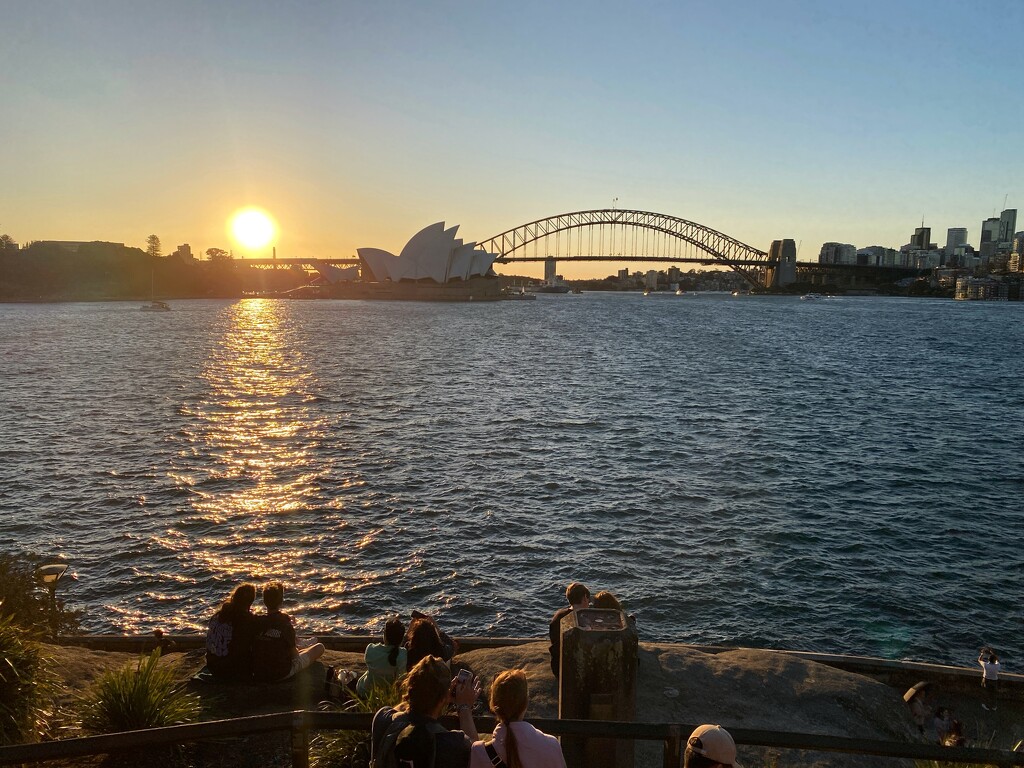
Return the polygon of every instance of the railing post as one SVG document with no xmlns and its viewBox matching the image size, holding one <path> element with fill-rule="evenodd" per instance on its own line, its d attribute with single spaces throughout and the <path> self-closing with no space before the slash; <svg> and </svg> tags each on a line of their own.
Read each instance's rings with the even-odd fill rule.
<svg viewBox="0 0 1024 768">
<path fill-rule="evenodd" d="M 293 768 L 309 768 L 310 763 L 309 754 L 309 728 L 305 711 L 294 711 L 291 727 L 291 752 Z"/>
<path fill-rule="evenodd" d="M 668 732 L 664 742 L 663 763 L 663 768 L 680 768 L 682 757 L 682 732 L 679 725 L 669 725 Z"/>
</svg>

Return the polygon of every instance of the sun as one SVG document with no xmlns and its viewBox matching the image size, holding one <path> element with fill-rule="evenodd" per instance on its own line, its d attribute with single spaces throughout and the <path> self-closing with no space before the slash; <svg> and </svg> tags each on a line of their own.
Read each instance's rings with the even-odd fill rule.
<svg viewBox="0 0 1024 768">
<path fill-rule="evenodd" d="M 238 243 L 247 248 L 254 249 L 263 248 L 275 238 L 277 227 L 272 217 L 260 208 L 250 207 L 239 210 L 230 218 L 229 225 L 231 235 Z"/>
</svg>

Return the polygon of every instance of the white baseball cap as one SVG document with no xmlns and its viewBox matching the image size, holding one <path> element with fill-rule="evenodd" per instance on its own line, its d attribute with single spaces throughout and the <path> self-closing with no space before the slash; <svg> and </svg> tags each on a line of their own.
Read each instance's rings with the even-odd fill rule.
<svg viewBox="0 0 1024 768">
<path fill-rule="evenodd" d="M 687 750 L 703 756 L 718 763 L 736 768 L 742 768 L 736 761 L 736 745 L 730 733 L 719 725 L 705 724 L 695 729 L 688 739 Z"/>
</svg>

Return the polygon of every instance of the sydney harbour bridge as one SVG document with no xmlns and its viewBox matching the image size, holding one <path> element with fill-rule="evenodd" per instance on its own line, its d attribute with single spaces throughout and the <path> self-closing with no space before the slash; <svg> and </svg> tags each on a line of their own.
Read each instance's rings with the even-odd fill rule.
<svg viewBox="0 0 1024 768">
<path fill-rule="evenodd" d="M 499 255 L 495 263 L 544 262 L 546 278 L 554 275 L 558 264 L 578 262 L 648 262 L 693 263 L 732 269 L 754 288 L 782 287 L 798 280 L 798 265 L 806 282 L 825 282 L 828 276 L 822 265 L 797 262 L 796 246 L 792 239 L 775 240 L 767 251 L 758 249 L 710 227 L 671 215 L 645 211 L 611 208 L 562 213 L 520 225 L 478 242 L 480 248 Z M 244 263 L 255 266 L 294 265 L 311 268 L 324 263 L 338 266 L 359 264 L 357 257 L 342 258 L 268 259 L 246 259 Z M 876 269 L 845 266 L 841 271 Z"/>
</svg>

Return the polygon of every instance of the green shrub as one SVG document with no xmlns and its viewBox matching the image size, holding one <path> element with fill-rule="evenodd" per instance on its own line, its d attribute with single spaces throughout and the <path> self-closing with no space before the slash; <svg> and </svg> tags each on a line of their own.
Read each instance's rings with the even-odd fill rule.
<svg viewBox="0 0 1024 768">
<path fill-rule="evenodd" d="M 82 725 L 90 733 L 106 733 L 168 726 L 190 722 L 199 716 L 201 705 L 198 697 L 186 691 L 183 685 L 176 681 L 172 668 L 159 664 L 160 652 L 157 648 L 149 657 L 141 657 L 135 665 L 130 664 L 101 676 L 86 699 Z"/>
<path fill-rule="evenodd" d="M 38 633 L 57 634 L 72 634 L 78 631 L 81 612 L 68 609 L 59 597 L 51 604 L 49 592 L 38 578 L 38 568 L 45 562 L 36 555 L 0 553 L 0 617 L 9 617 L 20 626 Z"/>
<path fill-rule="evenodd" d="M 312 740 L 310 746 L 311 768 L 368 768 L 370 753 L 370 734 L 364 731 L 348 731 L 335 730 L 318 733 Z M 373 713 L 385 706 L 396 706 L 401 698 L 400 681 L 375 685 L 364 698 L 353 694 L 353 698 L 341 705 L 330 702 L 322 702 L 321 710 Z"/>
<path fill-rule="evenodd" d="M 16 625 L 10 617 L 0 617 L 0 745 L 5 745 L 35 741 L 47 732 L 47 720 L 53 684 L 49 669 L 49 662 L 43 654 L 39 645 L 30 639 L 26 630 Z"/>
</svg>

